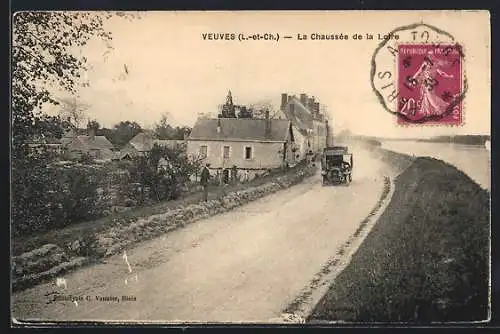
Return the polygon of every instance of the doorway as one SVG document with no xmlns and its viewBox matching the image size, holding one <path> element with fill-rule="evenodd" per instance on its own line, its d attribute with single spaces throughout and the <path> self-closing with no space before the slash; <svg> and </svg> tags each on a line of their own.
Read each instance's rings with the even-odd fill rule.
<svg viewBox="0 0 500 334">
<path fill-rule="evenodd" d="M 229 179 L 230 173 L 229 169 L 224 169 L 223 172 L 223 182 L 224 184 L 228 184 L 229 183 Z"/>
</svg>

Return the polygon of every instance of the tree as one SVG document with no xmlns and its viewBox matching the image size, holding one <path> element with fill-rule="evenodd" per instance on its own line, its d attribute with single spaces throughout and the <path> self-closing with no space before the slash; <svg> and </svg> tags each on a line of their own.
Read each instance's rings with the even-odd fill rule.
<svg viewBox="0 0 500 334">
<path fill-rule="evenodd" d="M 181 127 L 179 126 L 174 127 L 168 123 L 169 113 L 163 113 L 160 120 L 155 126 L 154 133 L 157 138 L 161 140 L 183 140 L 185 136 L 190 134 L 191 128 L 184 126 Z"/>
<path fill-rule="evenodd" d="M 198 119 L 212 119 L 217 118 L 217 115 L 215 113 L 209 112 L 199 112 L 198 115 Z"/>
<path fill-rule="evenodd" d="M 155 126 L 154 131 L 157 138 L 162 140 L 169 139 L 173 136 L 174 128 L 168 123 L 169 119 L 169 113 L 163 113 L 160 119 L 159 123 L 155 124 Z"/>
<path fill-rule="evenodd" d="M 42 117 L 41 107 L 46 103 L 60 104 L 53 96 L 48 87 L 58 87 L 72 93 L 76 93 L 76 80 L 85 69 L 86 58 L 82 57 L 76 57 L 69 49 L 73 47 L 82 47 L 92 38 L 97 36 L 108 42 L 112 36 L 103 29 L 103 21 L 106 16 L 88 12 L 18 12 L 13 19 L 13 36 L 11 69 L 12 77 L 12 116 L 13 158 L 20 154 L 24 154 L 23 148 L 34 132 L 46 131 L 40 121 Z"/>
<path fill-rule="evenodd" d="M 261 100 L 263 101 L 259 101 L 249 104 L 249 109 L 250 107 L 253 111 L 253 118 L 265 118 L 265 115 L 266 111 L 269 111 L 269 117 L 272 119 L 277 118 L 277 116 L 279 112 L 274 106 L 270 100 Z"/>
<path fill-rule="evenodd" d="M 141 185 L 141 192 L 139 201 L 142 205 L 149 195 L 149 200 L 158 201 L 173 199 L 177 198 L 181 194 L 182 188 L 189 182 L 189 177 L 195 173 L 199 167 L 198 161 L 188 158 L 181 147 L 163 147 L 155 144 L 146 156 L 135 157 L 129 170 L 132 183 L 137 183 Z M 148 194 L 144 191 L 147 187 L 150 191 Z"/>
<path fill-rule="evenodd" d="M 183 126 L 181 127 L 176 127 L 177 131 L 177 134 L 175 139 L 179 139 L 180 140 L 184 139 L 184 138 L 189 136 L 192 130 L 193 129 L 187 126 Z"/>
<path fill-rule="evenodd" d="M 89 120 L 87 124 L 87 128 L 88 130 L 92 130 L 96 131 L 100 129 L 100 124 L 96 121 L 98 120 Z"/>
<path fill-rule="evenodd" d="M 124 146 L 128 142 L 139 133 L 142 132 L 142 127 L 136 122 L 126 121 L 122 121 L 113 127 L 114 132 L 112 140 L 111 140 L 113 144 L 119 148 Z"/>
<path fill-rule="evenodd" d="M 239 111 L 237 116 L 239 117 L 237 118 L 253 118 L 253 109 L 247 109 L 247 107 L 245 106 L 238 106 Z"/>
<path fill-rule="evenodd" d="M 50 158 L 45 154 L 31 154 L 28 145 L 34 136 L 49 137 L 62 137 L 64 121 L 57 117 L 51 118 L 42 112 L 45 103 L 61 104 L 53 95 L 54 90 L 64 90 L 74 95 L 77 91 L 78 79 L 85 69 L 86 58 L 76 55 L 70 50 L 84 46 L 92 37 L 102 38 L 106 43 L 112 38 L 103 28 L 103 22 L 110 14 L 83 12 L 19 12 L 14 15 L 11 56 L 11 72 L 12 144 L 11 148 L 12 160 L 11 179 L 13 200 L 12 201 L 12 218 L 14 228 L 30 223 L 42 225 L 53 219 L 55 214 L 46 204 L 51 201 L 46 197 L 59 193 L 64 186 L 64 181 L 47 168 Z"/>
<path fill-rule="evenodd" d="M 58 101 L 62 104 L 62 107 L 59 114 L 61 118 L 65 120 L 75 129 L 79 129 L 86 117 L 86 111 L 90 106 L 87 104 L 78 101 L 76 97 L 69 98 L 63 98 Z"/>
<path fill-rule="evenodd" d="M 61 138 L 63 134 L 64 130 L 68 129 L 69 127 L 68 123 L 62 119 L 58 116 L 41 115 L 37 122 L 38 126 L 32 129 L 32 138 L 36 140 L 46 138 Z"/>
</svg>

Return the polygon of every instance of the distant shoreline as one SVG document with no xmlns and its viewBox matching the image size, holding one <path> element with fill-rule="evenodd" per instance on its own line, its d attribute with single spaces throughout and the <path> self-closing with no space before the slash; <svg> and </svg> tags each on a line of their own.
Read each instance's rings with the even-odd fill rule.
<svg viewBox="0 0 500 334">
<path fill-rule="evenodd" d="M 468 135 L 446 136 L 440 136 L 429 138 L 388 138 L 380 137 L 364 136 L 354 135 L 350 137 L 352 139 L 365 140 L 375 140 L 379 142 L 386 141 L 406 141 L 417 142 L 432 143 L 455 144 L 473 146 L 484 146 L 486 142 L 491 142 L 491 135 Z M 342 137 L 338 137 L 337 140 L 342 140 Z M 347 139 L 348 137 L 344 138 Z"/>
</svg>

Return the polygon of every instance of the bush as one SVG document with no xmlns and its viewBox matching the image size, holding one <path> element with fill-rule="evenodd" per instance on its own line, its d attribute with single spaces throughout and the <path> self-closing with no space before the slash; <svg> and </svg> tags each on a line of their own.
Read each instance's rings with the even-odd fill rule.
<svg viewBox="0 0 500 334">
<path fill-rule="evenodd" d="M 66 187 L 63 200 L 62 198 L 63 209 L 66 214 L 66 224 L 76 222 L 94 219 L 102 214 L 103 210 L 101 199 L 97 191 L 104 177 L 96 167 L 76 166 L 72 168 L 60 171 L 59 176 L 59 182 L 62 182 Z"/>
<path fill-rule="evenodd" d="M 128 188 L 124 189 L 131 198 L 135 198 L 140 205 L 144 204 L 151 201 L 156 202 L 173 199 L 177 199 L 190 182 L 190 176 L 194 174 L 199 167 L 197 163 L 191 160 L 183 154 L 183 150 L 177 147 L 175 148 L 162 147 L 155 145 L 151 151 L 145 156 L 134 158 L 128 169 L 129 173 L 129 184 L 132 183 L 138 185 L 138 187 Z"/>
<path fill-rule="evenodd" d="M 12 231 L 15 236 L 46 230 L 57 227 L 61 227 L 72 223 L 95 218 L 102 214 L 103 208 L 98 191 L 99 185 L 104 177 L 98 168 L 74 164 L 62 166 L 53 165 L 52 161 L 42 156 L 33 156 L 13 162 L 12 177 Z"/>
<path fill-rule="evenodd" d="M 13 161 L 11 186 L 12 184 L 12 231 L 14 235 L 18 235 L 48 228 L 55 225 L 55 222 L 65 218 L 62 206 L 59 200 L 64 190 L 60 182 L 58 182 L 57 173 L 52 169 L 48 167 L 47 162 L 42 156 L 30 156 L 23 159 Z"/>
<path fill-rule="evenodd" d="M 90 165 L 90 164 L 94 163 L 94 157 L 88 153 L 83 153 L 77 160 L 77 162 L 84 164 Z"/>
</svg>

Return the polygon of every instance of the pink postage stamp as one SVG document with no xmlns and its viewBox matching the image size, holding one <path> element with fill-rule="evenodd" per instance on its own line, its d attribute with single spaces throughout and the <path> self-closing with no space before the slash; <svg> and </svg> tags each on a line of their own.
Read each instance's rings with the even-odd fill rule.
<svg viewBox="0 0 500 334">
<path fill-rule="evenodd" d="M 462 72 L 462 50 L 459 45 L 402 44 L 398 45 L 397 69 L 397 80 L 399 92 L 397 103 L 398 124 L 410 124 L 459 125 L 463 124 L 462 103 L 463 77 Z"/>
</svg>

